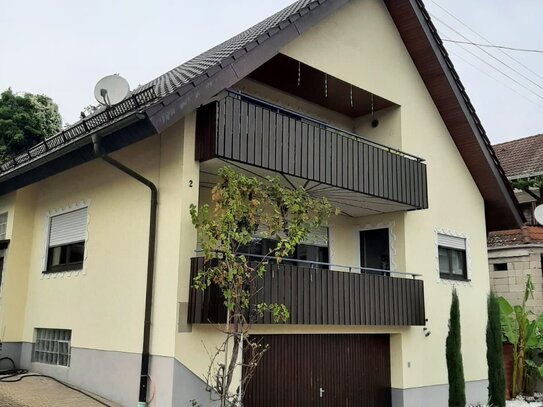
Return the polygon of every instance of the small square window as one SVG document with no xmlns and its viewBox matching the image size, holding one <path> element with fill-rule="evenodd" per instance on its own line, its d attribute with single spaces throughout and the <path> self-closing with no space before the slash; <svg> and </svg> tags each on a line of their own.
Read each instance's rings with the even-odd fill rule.
<svg viewBox="0 0 543 407">
<path fill-rule="evenodd" d="M 439 268 L 440 277 L 444 279 L 467 280 L 466 242 L 466 239 L 460 237 L 447 235 L 439 233 L 438 236 L 438 246 Z"/>
<path fill-rule="evenodd" d="M 71 349 L 71 330 L 59 329 L 46 329 L 38 328 L 36 331 L 36 341 L 34 345 L 33 362 L 35 362 L 68 367 L 70 365 Z"/>
<path fill-rule="evenodd" d="M 508 266 L 507 263 L 496 263 L 493 265 L 494 271 L 506 271 L 508 270 Z"/>
</svg>

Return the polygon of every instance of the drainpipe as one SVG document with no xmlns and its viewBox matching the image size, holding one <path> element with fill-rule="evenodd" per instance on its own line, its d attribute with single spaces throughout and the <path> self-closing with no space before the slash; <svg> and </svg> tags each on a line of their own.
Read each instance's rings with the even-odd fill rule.
<svg viewBox="0 0 543 407">
<path fill-rule="evenodd" d="M 93 134 L 92 138 L 95 155 L 114 167 L 128 175 L 149 188 L 151 193 L 150 202 L 150 209 L 148 247 L 147 274 L 146 285 L 143 337 L 142 357 L 140 375 L 139 397 L 138 407 L 146 407 L 150 353 L 149 352 L 151 321 L 151 315 L 155 259 L 156 229 L 158 190 L 154 183 L 104 153 L 101 148 L 99 136 Z"/>
</svg>

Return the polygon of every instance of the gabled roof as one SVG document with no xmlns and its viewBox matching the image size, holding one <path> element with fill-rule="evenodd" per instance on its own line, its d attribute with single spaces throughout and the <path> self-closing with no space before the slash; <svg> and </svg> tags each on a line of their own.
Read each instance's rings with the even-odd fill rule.
<svg viewBox="0 0 543 407">
<path fill-rule="evenodd" d="M 346 3 L 349 0 L 299 0 L 268 18 L 217 46 L 178 66 L 146 84 L 135 89 L 130 97 L 105 111 L 101 111 L 78 122 L 50 138 L 8 161 L 0 164 L 0 195 L 30 183 L 45 178 L 62 169 L 66 169 L 92 158 L 92 152 L 85 154 L 72 162 L 68 160 L 60 165 L 53 165 L 50 171 L 35 171 L 31 176 L 25 175 L 18 181 L 5 182 L 35 169 L 52 158 L 56 159 L 64 153 L 69 153 L 83 145 L 90 143 L 90 136 L 95 133 L 106 134 L 111 125 L 116 125 L 109 131 L 146 119 L 148 129 L 130 139 L 134 141 L 161 131 L 181 118 L 189 111 L 196 108 L 210 97 L 233 84 L 276 54 L 279 48 L 290 41 Z M 152 116 L 158 111 L 162 114 L 153 120 Z M 182 97 L 179 105 L 171 103 Z M 118 148 L 124 146 L 120 143 L 116 143 Z"/>
<path fill-rule="evenodd" d="M 135 91 L 130 106 L 116 107 L 86 120 L 48 140 L 40 146 L 0 166 L 0 194 L 8 192 L 94 158 L 91 143 L 91 134 L 99 133 L 104 137 L 105 151 L 112 151 L 166 129 L 218 93 L 234 84 L 277 54 L 281 48 L 345 4 L 349 0 L 300 0 L 242 33 L 164 74 Z M 523 224 L 516 207 L 516 200 L 481 124 L 423 4 L 420 0 L 384 0 L 403 40 L 445 123 L 485 200 L 487 216 L 487 226 L 490 230 L 516 227 Z M 138 95 L 146 95 L 142 103 L 138 103 Z"/>
<path fill-rule="evenodd" d="M 493 146 L 495 152 L 506 174 L 509 179 L 515 179 L 543 175 L 543 134 L 531 136 L 498 144 Z"/>
<path fill-rule="evenodd" d="M 218 66 L 226 59 L 234 54 L 238 55 L 249 43 L 257 42 L 261 42 L 268 38 L 287 24 L 293 21 L 319 5 L 324 1 L 308 0 L 299 0 L 252 27 L 207 51 L 180 65 L 143 86 L 144 87 L 153 86 L 158 96 L 166 96 L 205 72 L 211 68 Z"/>
</svg>

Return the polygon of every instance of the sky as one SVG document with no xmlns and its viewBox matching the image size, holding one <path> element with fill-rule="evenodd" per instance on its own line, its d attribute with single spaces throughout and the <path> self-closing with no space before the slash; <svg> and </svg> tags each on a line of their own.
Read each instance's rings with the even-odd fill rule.
<svg viewBox="0 0 543 407">
<path fill-rule="evenodd" d="M 203 0 L 197 1 L 177 0 L 98 0 L 83 2 L 71 0 L 25 1 L 0 0 L 0 45 L 3 53 L 0 62 L 0 91 L 10 87 L 16 92 L 44 93 L 57 101 L 64 123 L 76 122 L 83 107 L 96 103 L 93 96 L 94 85 L 103 76 L 119 72 L 134 89 L 267 17 L 293 1 L 289 0 L 260 1 L 252 0 Z M 543 133 L 543 53 L 530 53 L 484 48 L 492 57 L 476 46 L 445 43 L 454 64 L 492 143 L 496 143 Z M 543 50 L 543 0 L 424 0 L 443 38 L 489 44 L 478 33 L 495 45 Z"/>
</svg>

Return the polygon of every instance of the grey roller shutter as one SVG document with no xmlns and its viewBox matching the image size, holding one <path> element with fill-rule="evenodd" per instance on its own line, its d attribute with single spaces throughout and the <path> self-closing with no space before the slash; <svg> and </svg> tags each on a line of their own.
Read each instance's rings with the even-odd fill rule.
<svg viewBox="0 0 543 407">
<path fill-rule="evenodd" d="M 438 233 L 438 245 L 441 246 L 457 249 L 462 250 L 466 250 L 466 239 L 461 237 L 447 235 Z"/>
<path fill-rule="evenodd" d="M 51 217 L 49 243 L 50 247 L 55 246 L 64 245 L 85 240 L 86 236 L 87 216 L 87 208 L 80 209 L 58 215 Z"/>
</svg>

